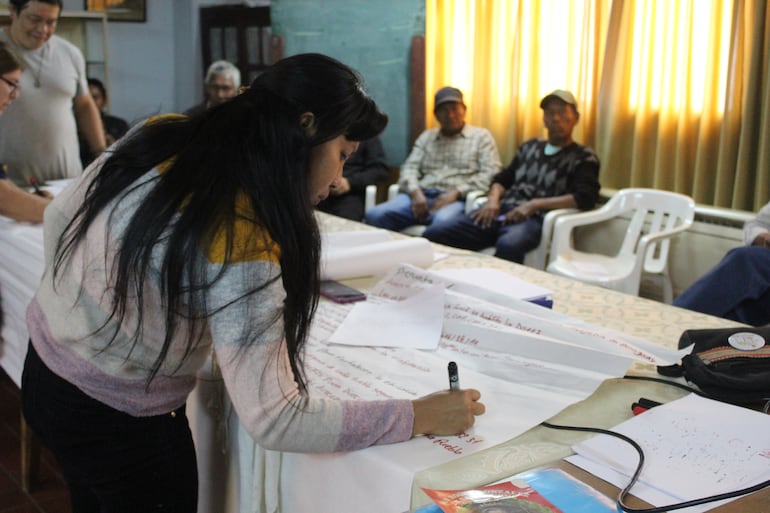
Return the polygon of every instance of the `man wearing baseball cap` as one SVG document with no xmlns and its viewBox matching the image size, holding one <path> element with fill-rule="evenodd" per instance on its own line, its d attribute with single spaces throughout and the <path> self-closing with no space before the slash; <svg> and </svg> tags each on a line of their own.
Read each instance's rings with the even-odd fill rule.
<svg viewBox="0 0 770 513">
<path fill-rule="evenodd" d="M 600 163 L 593 150 L 572 140 L 572 132 L 579 119 L 578 107 L 573 93 L 563 90 L 556 90 L 543 97 L 540 103 L 548 139 L 532 139 L 522 143 L 510 164 L 493 178 L 486 203 L 472 213 L 459 216 L 450 224 L 429 227 L 422 235 L 434 242 L 467 249 L 478 250 L 495 245 L 495 256 L 520 263 L 527 252 L 537 247 L 541 236 L 543 217 L 547 211 L 560 208 L 577 208 L 584 210 L 594 208 L 600 188 L 598 178 Z"/>
<path fill-rule="evenodd" d="M 461 90 L 453 87 L 443 87 L 436 92 L 434 100 L 434 114 L 441 127 L 426 130 L 418 137 L 410 154 L 400 169 L 399 193 L 396 198 L 376 206 L 366 212 L 366 224 L 397 231 L 416 224 L 432 226 L 450 222 L 464 213 L 464 197 L 470 191 L 488 189 L 491 178 L 502 168 L 495 141 L 488 130 L 465 124 L 466 108 Z"/>
</svg>

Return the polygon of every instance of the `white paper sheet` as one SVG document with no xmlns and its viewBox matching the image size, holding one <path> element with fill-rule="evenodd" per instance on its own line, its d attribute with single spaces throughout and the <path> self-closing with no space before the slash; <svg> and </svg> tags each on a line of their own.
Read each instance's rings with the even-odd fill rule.
<svg viewBox="0 0 770 513">
<path fill-rule="evenodd" d="M 551 290 L 499 270 L 491 269 L 475 268 L 477 269 L 447 269 L 432 271 L 432 273 L 457 281 L 474 284 L 503 295 L 525 300 L 547 297 L 553 294 Z"/>
<path fill-rule="evenodd" d="M 646 461 L 640 477 L 641 483 L 668 496 L 663 497 L 643 487 L 633 488 L 632 493 L 657 506 L 667 505 L 672 501 L 690 500 L 748 487 L 770 478 L 770 416 L 759 412 L 707 399 L 692 394 L 683 398 L 651 409 L 617 426 L 613 430 L 629 436 L 642 446 Z M 600 466 L 612 469 L 616 473 L 603 473 L 603 477 L 620 487 L 626 486 L 638 460 L 637 452 L 626 443 L 606 435 L 599 435 L 573 446 L 576 453 Z M 704 511 L 715 506 L 704 509 L 687 509 L 682 511 Z M 575 459 L 575 463 L 580 465 L 580 459 Z"/>
<path fill-rule="evenodd" d="M 573 455 L 565 458 L 565 460 L 587 471 L 605 481 L 615 484 L 620 488 L 624 488 L 629 481 L 629 477 L 602 464 L 588 458 L 578 455 Z M 668 505 L 672 505 L 683 500 L 682 499 L 648 485 L 643 482 L 637 482 L 633 488 L 632 495 L 644 498 L 645 501 L 651 504 Z M 693 506 L 676 510 L 677 512 L 688 513 L 703 513 L 731 501 L 724 500 L 697 506 Z M 616 483 L 622 483 L 620 486 Z"/>
<path fill-rule="evenodd" d="M 444 286 L 435 285 L 406 300 L 399 302 L 372 299 L 368 301 L 356 303 L 340 325 L 330 337 L 329 342 L 338 344 L 364 346 L 399 347 L 435 350 L 441 337 L 444 309 Z"/>
<path fill-rule="evenodd" d="M 484 317 L 476 316 L 476 323 L 492 327 L 503 325 L 561 341 L 619 355 L 630 356 L 637 360 L 656 365 L 669 365 L 679 361 L 689 350 L 672 350 L 651 342 L 606 328 L 596 326 L 540 306 L 469 283 L 452 280 L 444 276 L 407 265 L 402 265 L 389 272 L 370 292 L 369 297 L 376 296 L 397 300 L 402 300 L 416 293 L 423 288 L 439 283 L 447 286 L 447 293 L 460 293 L 482 301 L 487 312 Z M 469 303 L 456 307 L 456 315 L 466 315 L 477 307 Z"/>
</svg>

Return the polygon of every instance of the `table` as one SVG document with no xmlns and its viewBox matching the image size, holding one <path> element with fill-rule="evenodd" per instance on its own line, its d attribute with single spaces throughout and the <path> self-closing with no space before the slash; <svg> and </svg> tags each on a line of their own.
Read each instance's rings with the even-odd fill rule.
<svg viewBox="0 0 770 513">
<path fill-rule="evenodd" d="M 475 253 L 440 246 L 437 251 L 445 251 L 450 257 L 435 263 L 432 269 L 485 267 L 503 270 L 553 290 L 554 309 L 596 325 L 614 329 L 674 348 L 682 331 L 689 328 L 714 328 L 738 325 L 729 321 L 672 307 L 661 303 L 595 287 Z M 571 453 L 570 446 L 587 435 L 558 432 L 536 427 L 523 435 L 485 451 L 419 472 L 413 476 L 410 506 L 415 507 L 429 502 L 419 487 L 446 488 L 472 487 L 490 483 L 530 468 L 556 461 Z M 587 400 L 568 408 L 551 420 L 556 423 L 593 425 L 601 427 L 610 427 L 631 416 L 630 404 L 641 396 L 666 401 L 682 396 L 678 389 L 652 383 L 612 380 L 606 383 Z M 292 485 L 290 475 L 283 474 L 280 483 L 282 489 L 271 497 L 268 483 L 254 496 L 244 511 L 278 511 L 270 508 L 293 493 L 302 493 L 300 485 Z M 337 218 L 322 217 L 324 230 L 338 230 L 365 228 Z M 257 449 L 248 452 L 254 464 L 269 465 L 270 458 L 280 460 L 280 455 L 264 454 Z M 636 363 L 629 373 L 633 375 L 657 375 L 654 366 Z M 366 289 L 376 281 L 370 278 L 346 281 L 356 288 Z M 377 495 L 372 495 L 372 511 L 376 511 Z M 241 467 L 241 474 L 248 473 L 248 468 Z M 368 484 L 373 490 L 377 484 Z"/>
<path fill-rule="evenodd" d="M 198 452 L 201 487 L 199 512 L 279 511 L 281 501 L 291 494 L 302 493 L 301 486 L 280 472 L 283 455 L 255 447 L 244 435 L 235 416 L 221 400 L 221 385 L 205 368 L 198 386 L 188 402 L 190 421 Z M 477 253 L 443 247 L 436 248 L 449 256 L 433 264 L 435 269 L 484 267 L 502 270 L 553 290 L 554 309 L 596 325 L 614 329 L 674 348 L 682 331 L 689 328 L 714 328 L 737 325 L 732 322 L 676 308 L 653 301 L 591 286 Z M 411 497 L 403 499 L 412 507 L 429 502 L 419 487 L 454 488 L 477 486 L 501 479 L 524 470 L 558 460 L 570 453 L 570 445 L 582 435 L 549 431 L 542 427 L 536 427 L 522 435 L 490 449 L 419 472 L 412 479 Z M 42 271 L 42 228 L 0 220 L 0 299 L 3 311 L 2 340 L 0 347 L 0 364 L 18 385 L 27 338 L 24 323 L 24 310 L 34 291 Z M 610 427 L 630 416 L 629 404 L 641 395 L 665 401 L 680 396 L 679 390 L 656 384 L 610 379 L 588 399 L 567 409 L 552 419 L 554 423 L 577 424 L 590 420 L 596 425 Z M 369 229 L 363 225 L 320 213 L 319 218 L 325 230 Z M 636 363 L 629 374 L 655 375 L 654 366 Z M 376 282 L 372 277 L 346 281 L 356 288 L 366 289 Z"/>
</svg>

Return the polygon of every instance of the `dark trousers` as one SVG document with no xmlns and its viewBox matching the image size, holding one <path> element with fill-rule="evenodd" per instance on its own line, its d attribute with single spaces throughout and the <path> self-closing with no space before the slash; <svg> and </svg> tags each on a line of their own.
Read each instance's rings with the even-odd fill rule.
<svg viewBox="0 0 770 513">
<path fill-rule="evenodd" d="M 426 229 L 422 236 L 433 242 L 455 247 L 476 251 L 495 245 L 495 256 L 518 263 L 522 263 L 526 253 L 536 248 L 541 239 L 543 218 L 539 216 L 532 216 L 519 223 L 506 225 L 496 221 L 488 228 L 483 228 L 475 224 L 470 215 L 464 214 L 446 222 L 433 224 Z"/>
<path fill-rule="evenodd" d="M 86 395 L 70 383 L 54 374 L 42 361 L 30 343 L 22 377 L 22 410 L 27 423 L 57 459 L 70 490 L 73 513 L 127 513 L 154 512 L 195 513 L 197 509 L 197 474 L 196 459 L 191 434 L 183 407 L 171 413 L 152 417 L 134 417 L 114 409 Z"/>
<path fill-rule="evenodd" d="M 770 249 L 757 246 L 744 246 L 730 250 L 718 264 L 684 291 L 673 303 L 676 306 L 756 326 L 770 324 Z"/>
</svg>

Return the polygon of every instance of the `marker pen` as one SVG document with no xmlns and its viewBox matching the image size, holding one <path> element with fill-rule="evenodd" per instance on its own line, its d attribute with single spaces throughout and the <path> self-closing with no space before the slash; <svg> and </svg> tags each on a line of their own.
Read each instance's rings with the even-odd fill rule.
<svg viewBox="0 0 770 513">
<path fill-rule="evenodd" d="M 453 362 L 449 362 L 448 366 L 449 386 L 450 390 L 459 390 L 460 388 L 458 369 L 457 364 Z"/>
<path fill-rule="evenodd" d="M 35 178 L 30 176 L 29 180 L 30 186 L 31 184 L 34 189 L 34 194 L 38 195 L 39 196 L 44 196 L 44 195 L 37 182 Z"/>
</svg>

